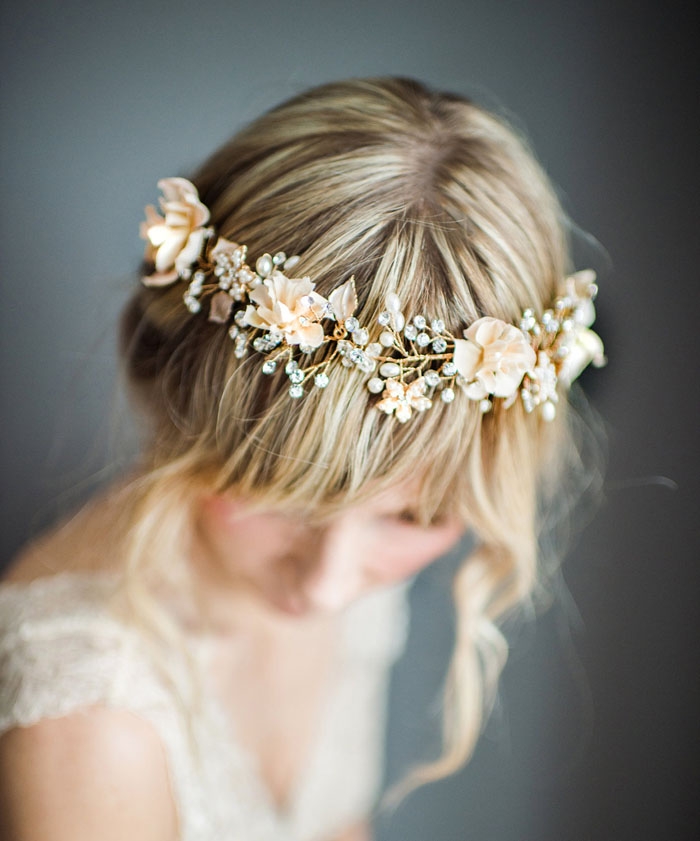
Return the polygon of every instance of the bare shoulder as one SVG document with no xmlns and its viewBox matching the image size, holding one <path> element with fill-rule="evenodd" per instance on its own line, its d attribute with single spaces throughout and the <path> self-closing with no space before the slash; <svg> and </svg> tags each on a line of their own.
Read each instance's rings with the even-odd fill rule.
<svg viewBox="0 0 700 841">
<path fill-rule="evenodd" d="M 148 722 L 127 711 L 95 706 L 61 718 L 43 720 L 32 726 L 12 728 L 0 737 L 0 837 L 13 841 L 79 841 L 98 838 L 108 841 L 127 838 L 137 841 L 173 841 L 177 836 L 177 816 L 172 796 L 164 750 L 156 732 Z"/>
</svg>

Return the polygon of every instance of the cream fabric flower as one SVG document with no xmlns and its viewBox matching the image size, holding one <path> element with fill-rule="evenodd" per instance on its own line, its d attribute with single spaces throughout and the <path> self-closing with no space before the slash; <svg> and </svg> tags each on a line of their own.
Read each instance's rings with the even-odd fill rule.
<svg viewBox="0 0 700 841">
<path fill-rule="evenodd" d="M 565 345 L 569 349 L 562 361 L 559 373 L 559 379 L 566 388 L 574 381 L 591 362 L 597 367 L 601 367 L 606 364 L 603 342 L 595 332 L 587 327 L 580 327 L 568 335 Z"/>
<path fill-rule="evenodd" d="M 143 279 L 144 284 L 151 286 L 164 286 L 173 282 L 195 262 L 200 253 L 204 239 L 203 227 L 209 219 L 209 209 L 199 201 L 198 192 L 192 183 L 182 178 L 168 178 L 159 180 L 158 185 L 163 193 L 159 204 L 165 217 L 160 216 L 152 205 L 146 206 L 146 220 L 141 224 L 140 236 L 147 241 L 145 259 L 155 264 L 155 272 Z"/>
<path fill-rule="evenodd" d="M 488 396 L 509 397 L 517 390 L 525 373 L 533 367 L 536 361 L 536 355 L 526 335 L 516 327 L 496 318 L 488 316 L 479 319 L 463 332 L 465 339 L 455 339 L 454 362 L 460 375 L 467 381 L 463 388 L 471 399 L 480 400 Z"/>
<path fill-rule="evenodd" d="M 249 293 L 249 298 L 258 306 L 248 305 L 243 320 L 251 326 L 283 334 L 288 344 L 303 344 L 318 348 L 323 342 L 324 334 L 323 326 L 318 322 L 327 314 L 329 304 L 327 300 L 313 290 L 315 285 L 309 278 L 291 279 L 276 270 L 259 286 Z"/>
<path fill-rule="evenodd" d="M 424 411 L 431 407 L 432 401 L 424 396 L 427 386 L 424 378 L 420 377 L 408 385 L 396 379 L 388 379 L 385 384 L 385 389 L 382 395 L 383 399 L 377 403 L 376 408 L 390 415 L 393 413 L 399 422 L 404 423 L 410 419 L 413 410 Z"/>
<path fill-rule="evenodd" d="M 353 279 L 351 279 L 335 289 L 330 295 L 329 300 L 335 317 L 338 322 L 343 322 L 352 317 L 358 305 L 357 297 Z"/>
</svg>

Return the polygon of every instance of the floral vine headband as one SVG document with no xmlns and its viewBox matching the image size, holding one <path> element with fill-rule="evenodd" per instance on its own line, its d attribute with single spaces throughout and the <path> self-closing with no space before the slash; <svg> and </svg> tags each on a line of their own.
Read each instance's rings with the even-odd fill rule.
<svg viewBox="0 0 700 841">
<path fill-rule="evenodd" d="M 252 349 L 260 354 L 263 373 L 272 374 L 282 366 L 290 382 L 289 396 L 302 398 L 306 387 L 325 389 L 337 363 L 366 375 L 368 391 L 381 397 L 375 407 L 404 423 L 416 412 L 428 410 L 435 399 L 452 403 L 458 390 L 479 403 L 482 412 L 490 411 L 497 397 L 509 408 L 519 396 L 527 413 L 537 409 L 545 420 L 552 420 L 556 412 L 558 382 L 567 388 L 591 361 L 598 368 L 607 362 L 600 337 L 590 327 L 596 317 L 593 302 L 597 292 L 593 270 L 580 271 L 564 279 L 562 293 L 537 321 L 533 309 L 524 309 L 518 327 L 491 316 L 480 317 L 458 337 L 447 332 L 443 320 L 418 314 L 406 318 L 397 295 L 390 293 L 375 328 L 362 326 L 355 314 L 358 304 L 353 278 L 337 287 L 327 299 L 316 292 L 311 278 L 293 278 L 287 274 L 300 259 L 280 253 L 258 257 L 254 269 L 246 263 L 247 247 L 218 236 L 212 227 L 206 227 L 210 215 L 193 184 L 181 177 L 160 180 L 162 216 L 148 205 L 140 236 L 147 240 L 145 260 L 154 270 L 141 281 L 153 288 L 179 282 L 188 284 L 182 298 L 189 311 L 197 314 L 208 300 L 208 320 L 227 325 L 237 358 L 243 358 Z M 311 364 L 310 355 L 324 343 L 333 347 L 322 361 Z"/>
</svg>

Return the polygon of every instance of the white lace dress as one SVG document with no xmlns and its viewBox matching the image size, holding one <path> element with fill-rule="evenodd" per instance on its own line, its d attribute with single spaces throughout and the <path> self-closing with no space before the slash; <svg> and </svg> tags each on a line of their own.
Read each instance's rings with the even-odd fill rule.
<svg viewBox="0 0 700 841">
<path fill-rule="evenodd" d="M 193 738 L 197 751 L 193 753 L 178 695 L 188 696 L 188 672 L 177 655 L 155 668 L 143 635 L 108 612 L 104 603 L 118 581 L 111 573 L 61 573 L 29 583 L 0 584 L 0 733 L 16 725 L 29 725 L 47 717 L 59 717 L 95 703 L 126 709 L 143 717 L 155 728 L 165 748 L 183 841 L 327 841 L 351 824 L 367 816 L 376 804 L 382 772 L 386 696 L 390 666 L 403 649 L 408 617 L 405 584 L 373 593 L 351 606 L 343 615 L 341 651 L 336 674 L 315 736 L 311 754 L 285 814 L 277 810 L 252 757 L 236 739 L 232 727 L 206 677 L 208 650 L 206 637 L 192 637 L 191 651 L 203 685 L 202 704 L 193 720 Z"/>
</svg>

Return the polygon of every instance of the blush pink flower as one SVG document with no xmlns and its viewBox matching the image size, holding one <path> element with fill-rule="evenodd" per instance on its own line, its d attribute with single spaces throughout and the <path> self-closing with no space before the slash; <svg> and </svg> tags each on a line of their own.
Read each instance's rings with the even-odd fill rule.
<svg viewBox="0 0 700 841">
<path fill-rule="evenodd" d="M 505 397 L 513 395 L 519 386 L 525 373 L 535 365 L 536 355 L 526 335 L 516 327 L 497 318 L 486 316 L 477 320 L 463 334 L 465 339 L 455 339 L 454 362 L 460 375 L 466 382 L 463 387 L 470 399 L 481 400 L 490 395 Z"/>
<path fill-rule="evenodd" d="M 431 407 L 432 401 L 424 395 L 427 387 L 424 377 L 420 377 L 408 385 L 396 379 L 388 379 L 385 384 L 385 388 L 381 401 L 377 403 L 376 408 L 390 415 L 394 414 L 399 422 L 404 423 L 410 419 L 413 410 L 424 411 Z"/>
<path fill-rule="evenodd" d="M 313 291 L 315 284 L 308 278 L 290 279 L 280 272 L 275 271 L 259 286 L 249 293 L 249 298 L 258 306 L 248 305 L 245 312 L 244 321 L 251 326 L 283 335 L 288 344 L 302 344 L 317 348 L 323 343 L 324 333 L 323 327 L 319 322 L 328 312 L 329 303 L 325 298 Z"/>
<path fill-rule="evenodd" d="M 163 286 L 172 283 L 194 263 L 199 255 L 204 241 L 204 226 L 209 219 L 209 209 L 200 202 L 196 187 L 184 178 L 167 178 L 159 181 L 158 185 L 164 195 L 160 198 L 161 217 L 152 205 L 146 206 L 146 220 L 141 224 L 140 236 L 147 241 L 145 259 L 155 265 L 155 271 L 143 279 L 144 284 L 150 286 Z"/>
</svg>

